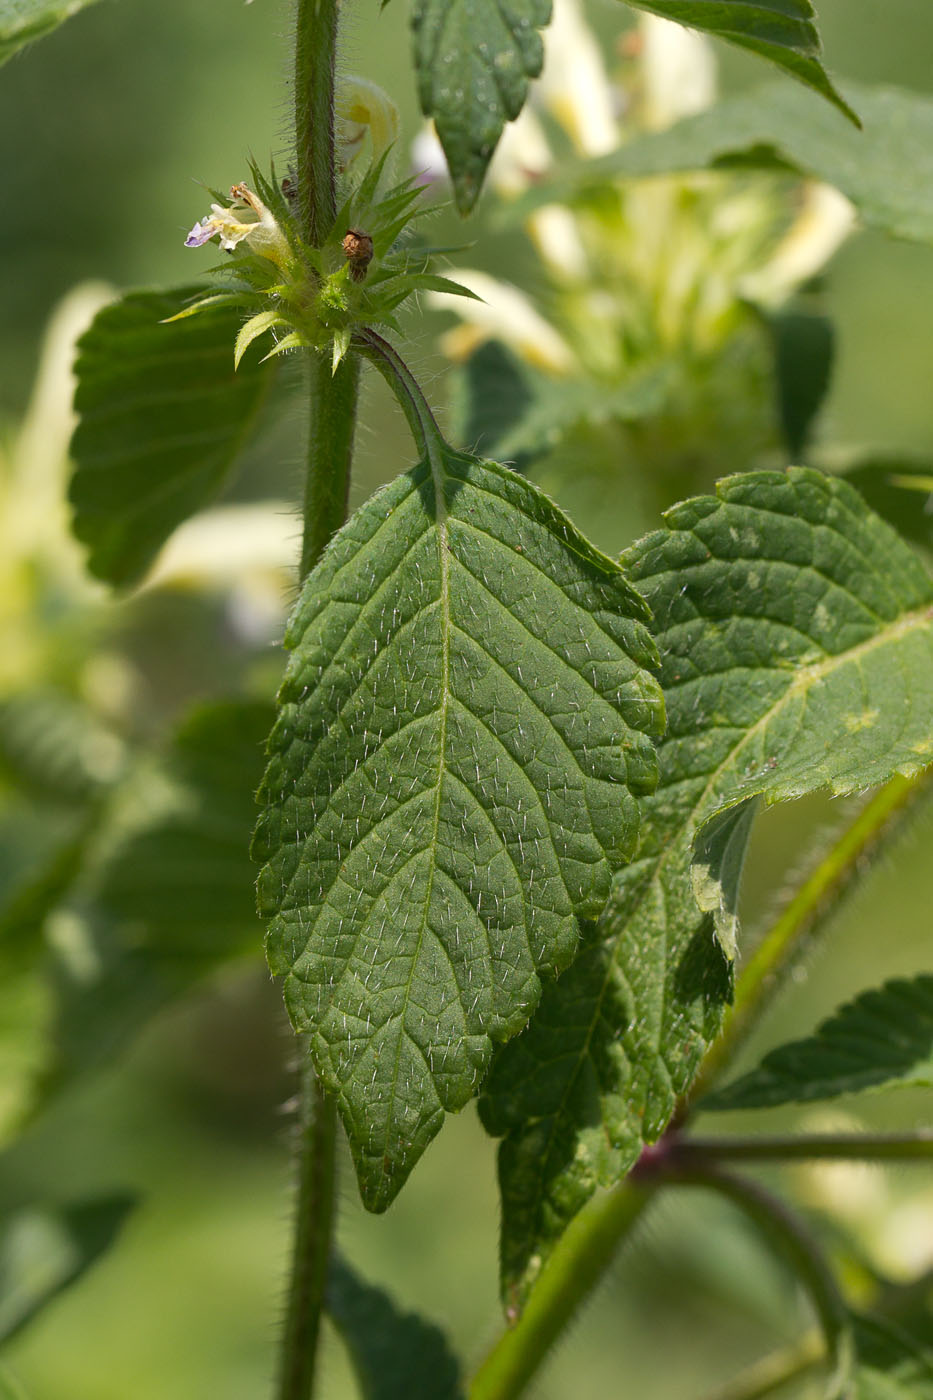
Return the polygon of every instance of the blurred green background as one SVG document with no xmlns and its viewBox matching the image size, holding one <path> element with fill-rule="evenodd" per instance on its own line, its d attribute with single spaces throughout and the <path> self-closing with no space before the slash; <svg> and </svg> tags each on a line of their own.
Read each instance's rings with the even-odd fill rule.
<svg viewBox="0 0 933 1400">
<path fill-rule="evenodd" d="M 5 1209 L 40 1195 L 58 1201 L 129 1187 L 143 1199 L 114 1250 L 9 1347 L 9 1360 L 36 1400 L 249 1400 L 268 1393 L 281 1303 L 288 1226 L 290 1039 L 277 991 L 257 963 L 186 999 L 147 1028 L 125 1061 L 84 1081 L 0 1160 L 0 1188 Z M 0 146 L 5 185 L 0 233 L 0 433 L 7 435 L 25 405 L 45 320 L 57 300 L 78 281 L 96 278 L 122 287 L 171 285 L 200 274 L 183 236 L 207 206 L 203 184 L 224 187 L 243 177 L 247 153 L 287 164 L 289 7 L 280 0 L 158 0 L 103 0 L 0 71 Z M 655 1210 L 534 1390 L 545 1400 L 586 1400 L 619 1395 L 692 1400 L 770 1347 L 796 1335 L 806 1314 L 798 1294 L 724 1206 L 674 1196 Z M 395 1206 L 383 1218 L 366 1217 L 357 1203 L 348 1160 L 342 1172 L 341 1240 L 362 1271 L 446 1326 L 468 1363 L 475 1363 L 497 1332 L 494 1152 L 470 1108 L 449 1123 Z M 862 234 L 843 249 L 832 267 L 826 299 L 839 331 L 839 360 L 821 435 L 836 444 L 896 448 L 933 456 L 933 251 Z M 830 936 L 760 1031 L 747 1055 L 809 1027 L 846 996 L 882 978 L 929 968 L 933 816 L 924 813 L 834 922 Z M 925 0 L 820 0 L 828 62 L 837 75 L 933 91 L 933 13 Z M 205 611 L 169 594 L 134 604 L 137 658 L 149 681 L 148 727 L 156 734 L 193 698 L 217 690 L 238 673 Z M 387 86 L 400 102 L 406 144 L 418 129 L 404 0 L 348 3 L 344 65 Z M 807 857 L 845 813 L 825 801 L 765 814 L 756 833 L 744 895 L 750 928 L 766 915 L 795 864 Z M 369 377 L 354 492 L 356 501 L 411 461 L 407 435 L 381 387 Z M 257 455 L 239 496 L 294 498 L 300 463 L 300 411 L 286 411 L 274 452 Z M 477 241 L 468 261 L 504 276 L 519 276 L 525 251 L 518 235 L 497 233 L 482 212 L 464 233 L 450 214 L 442 217 L 438 242 Z M 623 546 L 641 525 L 627 502 L 572 496 L 562 503 L 598 521 L 602 544 Z M 444 403 L 443 363 L 435 344 L 441 316 L 411 322 L 413 364 L 437 402 Z M 864 1121 L 902 1127 L 932 1119 L 928 1099 L 907 1097 L 852 1105 Z M 339 1346 L 328 1342 L 321 1397 L 341 1400 L 355 1393 Z M 722 50 L 723 82 L 728 91 L 766 79 L 759 64 Z M 931 1186 L 906 1172 L 870 1188 L 908 1199 L 926 1191 L 927 1226 L 933 1239 Z M 621 8 L 612 0 L 590 0 L 587 13 L 606 38 L 618 30 Z M 274 675 L 278 657 L 259 651 L 252 659 Z"/>
</svg>

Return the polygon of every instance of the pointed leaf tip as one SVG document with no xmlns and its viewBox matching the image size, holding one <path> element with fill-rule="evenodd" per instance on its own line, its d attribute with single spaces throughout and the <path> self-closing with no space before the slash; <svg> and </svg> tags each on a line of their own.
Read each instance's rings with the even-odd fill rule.
<svg viewBox="0 0 933 1400">
<path fill-rule="evenodd" d="M 811 0 L 781 0 L 780 5 L 762 5 L 759 0 L 720 0 L 712 6 L 708 0 L 627 0 L 631 6 L 718 37 L 767 59 L 822 95 L 857 127 L 861 128 L 860 118 L 832 82 L 822 62 L 822 51 Z"/>
<path fill-rule="evenodd" d="M 415 59 L 422 112 L 433 117 L 451 174 L 456 204 L 461 214 L 468 214 L 478 199 L 489 163 L 506 123 L 518 117 L 527 96 L 530 80 L 540 75 L 544 53 L 540 30 L 551 18 L 552 0 L 511 0 L 506 8 L 494 0 L 416 0 L 412 21 Z"/>
</svg>

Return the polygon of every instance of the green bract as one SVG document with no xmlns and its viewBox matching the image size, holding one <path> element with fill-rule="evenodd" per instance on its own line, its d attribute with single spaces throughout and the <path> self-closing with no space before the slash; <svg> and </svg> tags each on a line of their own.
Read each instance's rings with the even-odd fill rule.
<svg viewBox="0 0 933 1400">
<path fill-rule="evenodd" d="M 662 700 L 646 669 L 653 659 L 644 606 L 617 566 L 593 549 L 537 488 L 499 466 L 455 453 L 435 437 L 422 464 L 371 499 L 336 537 L 304 586 L 285 639 L 292 653 L 273 733 L 253 854 L 267 863 L 259 881 L 260 911 L 274 918 L 267 938 L 271 967 L 285 977 L 285 997 L 296 1028 L 310 1032 L 314 1061 L 327 1088 L 338 1095 L 367 1206 L 381 1210 L 392 1200 L 445 1116 L 477 1093 L 494 1045 L 521 1030 L 541 995 L 541 980 L 566 968 L 577 946 L 577 916 L 596 916 L 608 896 L 612 872 L 631 855 L 639 826 L 636 796 L 652 788 Z"/>
<path fill-rule="evenodd" d="M 265 359 L 301 347 L 330 353 L 335 370 L 348 349 L 354 329 L 381 324 L 397 329 L 394 312 L 414 292 L 431 290 L 469 297 L 475 294 L 446 278 L 427 272 L 428 254 L 405 247 L 403 236 L 410 223 L 426 210 L 417 206 L 423 189 L 412 177 L 378 194 L 389 152 L 382 153 L 340 207 L 330 232 L 320 248 L 310 246 L 301 237 L 293 207 L 295 197 L 287 180 L 282 189 L 252 166 L 251 175 L 260 195 L 243 185 L 234 186 L 231 194 L 260 212 L 261 218 L 250 224 L 242 221 L 236 201 L 231 211 L 219 206 L 189 233 L 188 246 L 200 246 L 216 235 L 232 255 L 232 272 L 241 285 L 197 300 L 178 315 L 187 318 L 209 307 L 232 306 L 251 313 L 240 329 L 235 346 L 236 364 L 252 341 L 270 332 L 275 342 Z M 347 241 L 361 235 L 370 242 L 371 254 L 355 276 Z"/>
</svg>

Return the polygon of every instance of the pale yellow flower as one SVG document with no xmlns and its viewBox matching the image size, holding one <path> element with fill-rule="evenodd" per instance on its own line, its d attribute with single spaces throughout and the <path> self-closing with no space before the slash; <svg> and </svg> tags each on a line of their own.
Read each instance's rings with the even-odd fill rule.
<svg viewBox="0 0 933 1400">
<path fill-rule="evenodd" d="M 640 22 L 640 64 L 643 87 L 641 118 L 643 124 L 650 129 L 662 129 L 710 107 L 717 97 L 717 65 L 712 46 L 704 36 L 679 24 L 651 15 L 644 15 Z"/>
<path fill-rule="evenodd" d="M 234 251 L 243 241 L 248 241 L 250 250 L 284 267 L 290 259 L 289 245 L 275 217 L 254 192 L 241 182 L 231 188 L 232 204 L 228 209 L 212 202 L 211 212 L 192 228 L 185 240 L 185 247 L 198 248 L 216 236 L 223 250 Z"/>
<path fill-rule="evenodd" d="M 741 293 L 751 300 L 770 306 L 779 305 L 794 291 L 819 273 L 856 227 L 856 215 L 854 207 L 844 195 L 831 186 L 813 181 L 805 186 L 800 212 L 767 264 L 744 278 L 741 285 Z"/>
<path fill-rule="evenodd" d="M 555 0 L 552 21 L 545 38 L 545 64 L 534 93 L 534 99 L 549 110 L 559 120 L 582 156 L 599 156 L 612 150 L 619 144 L 619 130 L 615 115 L 614 94 L 607 76 L 599 46 L 584 18 L 579 0 Z"/>
<path fill-rule="evenodd" d="M 465 359 L 484 340 L 496 338 L 511 346 L 529 363 L 556 373 L 567 373 L 574 365 L 573 352 L 557 330 L 538 313 L 528 298 L 517 287 L 475 269 L 457 269 L 452 275 L 457 282 L 472 291 L 480 300 L 470 300 L 445 293 L 433 292 L 428 294 L 429 304 L 436 309 L 456 311 L 463 322 L 441 338 L 441 348 L 451 359 Z"/>
<path fill-rule="evenodd" d="M 363 147 L 367 133 L 371 136 L 373 159 L 379 159 L 398 137 L 400 122 L 398 108 L 385 91 L 373 82 L 357 76 L 349 76 L 340 83 L 336 105 L 339 124 L 337 133 L 338 161 L 341 169 L 346 170 L 358 156 Z"/>
</svg>

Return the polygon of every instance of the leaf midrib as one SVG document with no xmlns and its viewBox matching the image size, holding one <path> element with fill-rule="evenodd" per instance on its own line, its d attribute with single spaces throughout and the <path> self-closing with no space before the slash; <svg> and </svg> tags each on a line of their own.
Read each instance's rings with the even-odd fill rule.
<svg viewBox="0 0 933 1400">
<path fill-rule="evenodd" d="M 451 619 L 450 608 L 448 542 L 448 513 L 443 466 L 440 453 L 440 443 L 430 434 L 426 434 L 426 451 L 434 492 L 437 539 L 442 633 L 442 660 L 440 717 L 438 743 L 438 759 L 429 874 L 422 919 L 406 982 L 390 1090 L 383 1143 L 383 1160 L 387 1156 L 399 1073 L 403 1038 L 410 1039 L 403 1019 L 411 999 L 412 983 L 426 932 L 437 864 L 435 855 L 440 821 L 442 788 L 445 774 L 447 720 L 450 697 L 450 665 L 449 646 Z M 425 1064 L 432 1079 L 431 1067 Z"/>
</svg>

